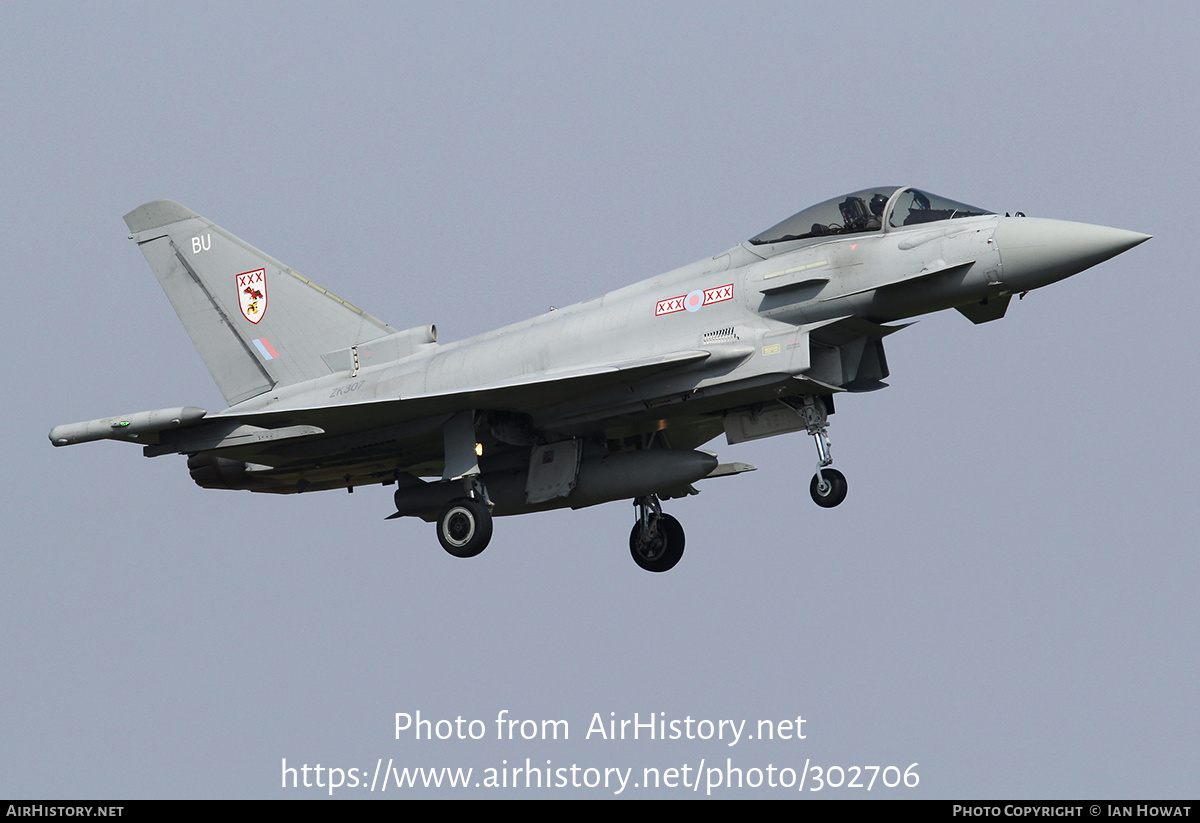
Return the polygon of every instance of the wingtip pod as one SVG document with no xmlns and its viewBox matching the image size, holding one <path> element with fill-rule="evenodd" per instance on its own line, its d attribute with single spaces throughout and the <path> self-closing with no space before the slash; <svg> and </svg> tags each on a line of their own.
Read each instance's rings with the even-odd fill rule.
<svg viewBox="0 0 1200 823">
<path fill-rule="evenodd" d="M 134 234 L 168 225 L 184 220 L 201 217 L 199 215 L 176 202 L 168 200 L 159 200 L 146 203 L 133 210 L 123 217 L 130 232 Z"/>
<path fill-rule="evenodd" d="M 154 434 L 170 428 L 178 428 L 199 422 L 208 413 L 200 407 L 177 407 L 56 426 L 50 431 L 48 436 L 52 444 L 57 447 L 103 439 L 136 440 L 143 435 Z"/>
</svg>

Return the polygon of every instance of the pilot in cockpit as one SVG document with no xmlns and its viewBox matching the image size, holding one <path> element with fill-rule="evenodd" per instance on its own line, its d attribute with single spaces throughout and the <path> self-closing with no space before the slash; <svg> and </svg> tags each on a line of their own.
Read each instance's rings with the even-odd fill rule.
<svg viewBox="0 0 1200 823">
<path fill-rule="evenodd" d="M 877 193 L 871 198 L 869 206 L 861 197 L 851 196 L 839 204 L 839 210 L 843 219 L 844 233 L 850 233 L 873 231 L 881 230 L 884 209 L 889 199 L 881 193 Z"/>
</svg>

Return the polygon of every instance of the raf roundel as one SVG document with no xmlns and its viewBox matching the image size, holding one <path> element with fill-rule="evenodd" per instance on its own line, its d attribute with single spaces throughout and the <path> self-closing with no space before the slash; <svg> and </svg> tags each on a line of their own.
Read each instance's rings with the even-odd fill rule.
<svg viewBox="0 0 1200 823">
<path fill-rule="evenodd" d="M 684 306 L 687 311 L 692 312 L 698 311 L 705 303 L 704 294 L 703 290 L 696 290 L 689 293 L 684 300 Z"/>
</svg>

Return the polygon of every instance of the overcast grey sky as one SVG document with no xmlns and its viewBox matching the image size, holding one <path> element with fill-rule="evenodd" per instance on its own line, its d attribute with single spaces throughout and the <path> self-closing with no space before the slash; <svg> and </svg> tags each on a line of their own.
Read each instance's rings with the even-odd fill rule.
<svg viewBox="0 0 1200 823">
<path fill-rule="evenodd" d="M 9 4 L 0 30 L 0 127 L 4 271 L 5 536 L 0 575 L 0 795 L 38 797 L 306 797 L 325 790 L 282 790 L 282 766 L 416 766 L 596 768 L 696 767 L 917 766 L 917 788 L 829 789 L 812 797 L 1196 797 L 1200 728 L 1196 696 L 1197 580 L 1195 315 L 1196 47 L 1199 11 L 1183 4 L 920 4 L 367 4 L 102 4 Z M 498 520 L 489 550 L 469 562 L 447 556 L 427 523 L 390 520 L 390 489 L 283 497 L 197 489 L 178 456 L 144 460 L 138 448 L 109 442 L 54 451 L 45 436 L 53 424 L 166 406 L 224 404 L 121 220 L 121 214 L 152 198 L 176 199 L 398 328 L 433 322 L 450 341 L 597 295 L 728 248 L 805 206 L 853 189 L 906 183 L 995 210 L 1097 223 L 1155 234 L 1152 242 L 1013 305 L 1004 321 L 977 327 L 950 311 L 887 339 L 891 388 L 840 400 L 831 431 L 836 462 L 851 484 L 845 505 L 825 512 L 808 501 L 814 446 L 803 434 L 711 449 L 761 470 L 703 484 L 701 496 L 667 504 L 688 530 L 687 555 L 669 575 L 644 574 L 628 558 L 629 504 Z M 632 717 L 804 720 L 805 740 L 585 740 L 592 716 Z M 393 732 L 396 712 L 487 722 L 486 740 L 429 742 Z M 496 741 L 499 711 L 517 719 L 567 719 L 569 741 Z M 612 788 L 440 790 L 442 796 L 612 796 Z M 690 790 L 628 788 L 624 797 L 694 796 Z M 796 789 L 741 790 L 741 795 L 794 797 Z"/>
</svg>

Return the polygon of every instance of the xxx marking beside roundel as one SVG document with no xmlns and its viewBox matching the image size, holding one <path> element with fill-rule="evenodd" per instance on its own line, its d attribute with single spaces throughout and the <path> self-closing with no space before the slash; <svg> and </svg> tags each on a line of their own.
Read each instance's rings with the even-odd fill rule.
<svg viewBox="0 0 1200 823">
<path fill-rule="evenodd" d="M 661 316 L 683 311 L 694 312 L 705 306 L 715 303 L 723 302 L 732 299 L 734 284 L 730 283 L 719 287 L 695 290 L 687 294 L 657 301 L 655 308 L 655 316 Z"/>
</svg>

